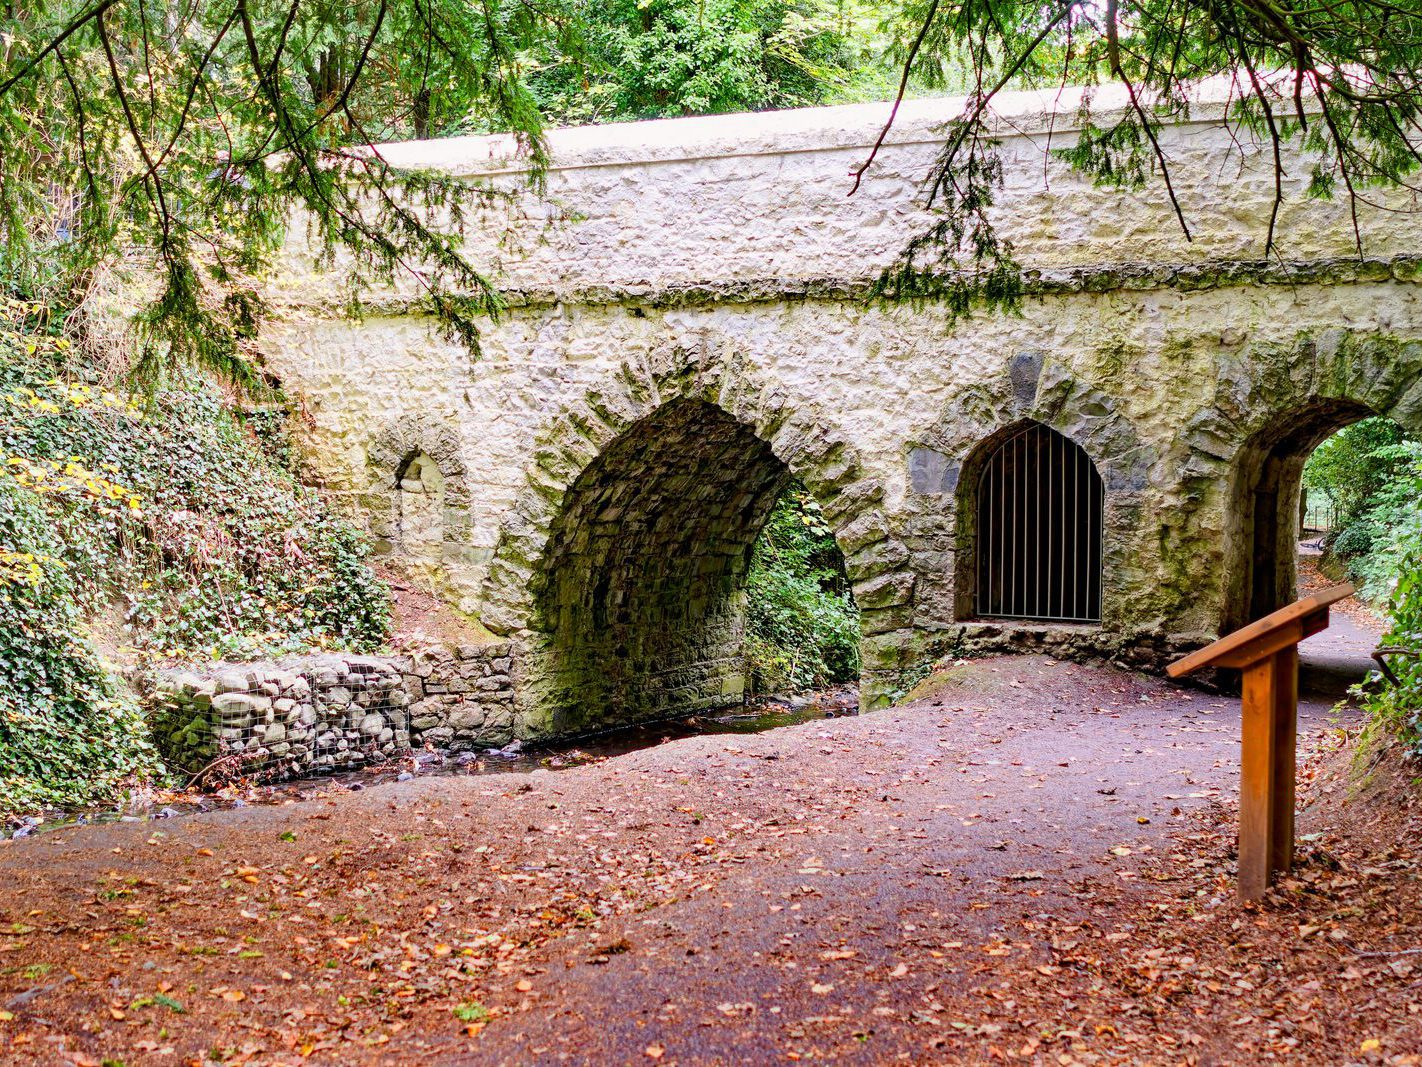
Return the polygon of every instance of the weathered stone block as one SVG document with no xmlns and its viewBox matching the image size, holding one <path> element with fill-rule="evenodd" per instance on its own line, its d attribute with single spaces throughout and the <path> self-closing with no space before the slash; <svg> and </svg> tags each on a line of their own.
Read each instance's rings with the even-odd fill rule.
<svg viewBox="0 0 1422 1067">
<path fill-rule="evenodd" d="M 891 607 L 909 603 L 912 596 L 916 578 L 910 573 L 901 572 L 888 574 L 856 583 L 854 587 L 854 598 L 861 611 Z"/>
<path fill-rule="evenodd" d="M 235 671 L 225 671 L 217 676 L 214 680 L 217 693 L 222 694 L 247 692 L 251 687 L 251 682 L 246 674 Z"/>
<path fill-rule="evenodd" d="M 450 712 L 446 721 L 457 732 L 463 733 L 478 730 L 484 725 L 487 715 L 484 709 L 477 705 L 464 704 L 457 707 Z"/>
</svg>

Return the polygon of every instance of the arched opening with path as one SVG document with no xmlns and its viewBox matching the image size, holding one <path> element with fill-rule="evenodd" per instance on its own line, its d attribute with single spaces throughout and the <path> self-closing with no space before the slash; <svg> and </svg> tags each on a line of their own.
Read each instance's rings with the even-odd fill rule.
<svg viewBox="0 0 1422 1067">
<path fill-rule="evenodd" d="M 1401 440 L 1403 431 L 1396 423 L 1356 400 L 1318 398 L 1275 418 L 1248 439 L 1237 460 L 1226 543 L 1232 546 L 1223 632 L 1267 615 L 1301 596 L 1352 577 L 1356 563 L 1366 564 L 1369 545 L 1355 543 L 1369 524 L 1362 512 L 1367 500 L 1337 499 L 1342 494 L 1368 495 L 1366 467 L 1387 465 L 1373 449 Z M 1373 666 L 1369 653 L 1377 645 L 1383 623 L 1362 602 L 1346 601 L 1328 631 L 1300 648 L 1301 684 L 1305 690 L 1339 697 Z M 1337 453 L 1332 466 L 1344 468 L 1328 472 L 1328 451 Z M 1311 478 L 1323 483 L 1310 494 L 1305 484 Z"/>
<path fill-rule="evenodd" d="M 1320 398 L 1273 417 L 1266 426 L 1251 435 L 1238 454 L 1232 489 L 1229 523 L 1224 537 L 1231 554 L 1222 631 L 1226 633 L 1292 602 L 1297 596 L 1297 558 L 1300 535 L 1300 494 L 1303 468 L 1311 452 L 1333 433 L 1374 413 L 1369 407 L 1350 399 Z"/>
<path fill-rule="evenodd" d="M 960 483 L 958 551 L 958 606 L 960 618 L 1082 623 L 1100 623 L 1102 610 L 1105 494 L 1103 480 L 1083 447 L 1045 424 L 1030 420 L 1012 425 L 982 443 L 971 458 Z"/>
<path fill-rule="evenodd" d="M 582 470 L 565 493 L 532 581 L 533 681 L 556 734 L 577 733 L 740 703 L 745 691 L 745 580 L 754 544 L 770 512 L 792 478 L 790 470 L 752 429 L 704 399 L 675 399 L 629 425 Z"/>
</svg>

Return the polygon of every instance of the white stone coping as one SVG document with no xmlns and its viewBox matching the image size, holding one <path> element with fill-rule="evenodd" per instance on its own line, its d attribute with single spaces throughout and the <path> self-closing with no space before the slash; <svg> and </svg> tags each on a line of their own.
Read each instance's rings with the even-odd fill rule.
<svg viewBox="0 0 1422 1067">
<path fill-rule="evenodd" d="M 872 103 L 621 123 L 552 129 L 546 135 L 552 171 L 749 156 L 861 149 L 867 153 L 891 115 L 891 102 Z M 1124 86 L 1114 85 L 1005 92 L 993 98 L 990 123 L 1002 137 L 1069 134 L 1080 129 L 1082 103 L 1089 102 L 1092 116 L 1101 123 L 1130 106 Z M 527 150 L 512 134 L 498 134 L 385 144 L 375 150 L 394 167 L 473 177 L 526 171 Z M 904 100 L 885 143 L 890 146 L 941 143 L 943 125 L 961 114 L 968 98 L 962 95 Z M 1220 78 L 1197 84 L 1192 91 L 1191 119 L 1173 125 L 1219 124 L 1232 97 L 1230 79 Z"/>
</svg>

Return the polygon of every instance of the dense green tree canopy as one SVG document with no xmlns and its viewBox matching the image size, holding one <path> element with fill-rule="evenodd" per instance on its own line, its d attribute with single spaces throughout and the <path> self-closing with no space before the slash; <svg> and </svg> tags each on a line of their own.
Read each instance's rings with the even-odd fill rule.
<svg viewBox="0 0 1422 1067">
<path fill-rule="evenodd" d="M 1338 511 L 1340 521 L 1345 524 L 1355 519 L 1387 485 L 1397 480 L 1398 471 L 1408 464 L 1397 456 L 1393 447 L 1403 441 L 1404 433 L 1390 418 L 1370 417 L 1346 427 L 1326 440 L 1310 455 L 1304 470 L 1303 485 L 1311 491 L 1323 494 Z"/>
<path fill-rule="evenodd" d="M 857 0 L 591 0 L 577 6 L 580 31 L 571 54 L 551 48 L 539 49 L 542 62 L 530 72 L 530 84 L 549 118 L 566 123 L 717 113 L 813 105 L 850 94 L 878 70 L 873 24 Z"/>
</svg>

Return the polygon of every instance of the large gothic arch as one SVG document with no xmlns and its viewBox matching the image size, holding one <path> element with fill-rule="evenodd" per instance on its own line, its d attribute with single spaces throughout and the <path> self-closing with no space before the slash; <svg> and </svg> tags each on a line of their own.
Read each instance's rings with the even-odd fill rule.
<svg viewBox="0 0 1422 1067">
<path fill-rule="evenodd" d="M 872 702 L 884 661 L 875 649 L 911 624 L 914 586 L 906 548 L 891 530 L 883 509 L 883 488 L 865 470 L 851 445 L 808 404 L 796 406 L 785 389 L 755 374 L 743 358 L 673 347 L 644 363 L 625 363 L 547 421 L 534 450 L 525 483 L 502 529 L 484 584 L 485 624 L 519 644 L 525 720 L 565 734 L 735 702 L 740 698 L 740 584 L 751 544 L 788 477 L 799 477 L 820 503 L 839 543 L 862 615 L 867 698 Z"/>
</svg>

